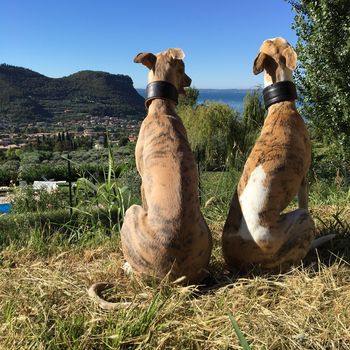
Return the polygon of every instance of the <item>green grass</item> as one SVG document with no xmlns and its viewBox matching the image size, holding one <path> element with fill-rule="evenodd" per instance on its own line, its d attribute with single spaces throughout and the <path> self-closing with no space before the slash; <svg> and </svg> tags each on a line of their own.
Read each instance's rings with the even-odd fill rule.
<svg viewBox="0 0 350 350">
<path fill-rule="evenodd" d="M 0 218 L 0 235 L 2 243 L 0 250 L 0 349 L 70 349 L 79 350 L 98 349 L 200 349 L 217 350 L 248 349 L 247 344 L 253 349 L 318 349 L 350 349 L 350 209 L 346 190 L 342 187 L 331 188 L 318 184 L 311 187 L 310 204 L 319 234 L 338 233 L 338 238 L 306 258 L 300 266 L 292 267 L 286 274 L 268 275 L 253 270 L 245 274 L 231 274 L 225 269 L 220 246 L 221 232 L 233 189 L 238 177 L 229 173 L 208 173 L 201 174 L 202 184 L 203 210 L 213 234 L 214 247 L 209 269 L 217 282 L 216 287 L 180 287 L 165 280 L 157 283 L 128 277 L 122 269 L 123 262 L 118 224 L 111 229 L 108 221 L 74 220 L 66 213 L 17 214 Z M 112 300 L 131 301 L 131 306 L 103 312 L 87 295 L 87 288 L 96 281 L 108 281 L 116 285 L 106 296 Z M 81 211 L 74 215 L 84 216 Z"/>
<path fill-rule="evenodd" d="M 240 344 L 243 348 L 245 350 L 251 350 L 250 346 L 249 345 L 239 327 L 237 322 L 231 313 L 230 315 L 229 313 L 229 317 L 233 328 L 240 342 Z"/>
</svg>

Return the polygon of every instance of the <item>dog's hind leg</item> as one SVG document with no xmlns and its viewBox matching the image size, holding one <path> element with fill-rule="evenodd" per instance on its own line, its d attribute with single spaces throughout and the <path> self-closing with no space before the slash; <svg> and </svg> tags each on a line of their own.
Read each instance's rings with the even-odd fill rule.
<svg viewBox="0 0 350 350">
<path fill-rule="evenodd" d="M 222 247 L 225 260 L 229 267 L 235 267 L 244 268 L 252 264 L 260 264 L 266 268 L 273 268 L 283 265 L 301 261 L 305 257 L 309 250 L 315 235 L 315 224 L 308 210 L 304 209 L 298 209 L 285 214 L 280 215 L 276 214 L 274 221 L 272 215 L 271 219 L 273 223 L 267 226 L 253 226 L 254 230 L 250 231 L 243 216 L 237 193 L 233 197 L 227 220 L 224 227 L 222 239 Z M 307 205 L 305 201 L 305 195 L 308 191 L 305 185 L 301 192 L 301 197 L 303 205 Z"/>
<path fill-rule="evenodd" d="M 307 177 L 304 177 L 300 188 L 298 194 L 298 202 L 299 208 L 308 209 L 308 184 L 306 178 Z M 313 241 L 310 247 L 310 251 L 315 249 L 328 242 L 337 236 L 335 235 L 337 234 L 330 234 L 318 238 L 314 240 Z"/>
<path fill-rule="evenodd" d="M 297 209 L 297 210 L 281 215 L 276 225 L 273 226 L 270 232 L 271 234 L 271 238 L 268 245 L 273 249 L 261 249 L 265 251 L 265 257 L 261 262 L 266 268 L 272 268 L 283 265 L 288 265 L 291 263 L 298 263 L 306 256 L 308 252 L 333 239 L 336 235 L 332 234 L 315 239 L 315 226 L 314 221 L 308 211 L 304 209 Z M 266 248 L 266 242 L 256 242 L 261 247 L 265 245 Z"/>
<path fill-rule="evenodd" d="M 141 195 L 142 205 L 143 209 L 147 212 L 148 211 L 148 207 L 146 198 L 143 184 L 141 184 Z"/>
<path fill-rule="evenodd" d="M 287 263 L 287 264 L 300 261 L 305 257 L 309 250 L 312 242 L 315 236 L 315 224 L 309 212 L 304 209 L 298 209 L 288 213 L 280 215 L 280 218 L 275 226 L 271 229 L 271 237 L 282 243 L 269 261 L 266 262 L 265 266 L 269 268 Z"/>
<path fill-rule="evenodd" d="M 140 205 L 132 205 L 125 213 L 123 225 L 121 229 L 121 239 L 123 254 L 130 266 L 135 273 L 144 273 L 152 269 L 152 265 L 151 259 L 146 255 L 152 253 L 152 249 L 147 245 L 151 245 L 153 240 L 153 236 L 148 224 L 148 214 Z"/>
</svg>

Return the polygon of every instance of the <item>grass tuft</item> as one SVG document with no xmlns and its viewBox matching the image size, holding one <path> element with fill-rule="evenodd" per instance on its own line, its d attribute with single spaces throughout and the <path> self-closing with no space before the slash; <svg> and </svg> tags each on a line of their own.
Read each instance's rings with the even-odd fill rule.
<svg viewBox="0 0 350 350">
<path fill-rule="evenodd" d="M 250 346 L 249 345 L 239 327 L 237 322 L 234 318 L 232 314 L 230 312 L 229 316 L 232 326 L 239 340 L 241 347 L 242 345 L 243 350 L 251 350 Z"/>
</svg>

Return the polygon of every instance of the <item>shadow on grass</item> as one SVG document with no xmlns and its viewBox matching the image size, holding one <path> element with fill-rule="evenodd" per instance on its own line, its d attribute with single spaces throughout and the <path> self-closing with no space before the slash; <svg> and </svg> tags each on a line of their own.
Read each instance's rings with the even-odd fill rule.
<svg viewBox="0 0 350 350">
<path fill-rule="evenodd" d="M 330 267 L 332 265 L 336 263 L 344 263 L 350 266 L 350 235 L 345 236 L 343 235 L 339 235 L 332 241 L 327 243 L 311 252 L 307 255 L 303 261 L 305 267 L 316 267 L 320 264 Z"/>
<path fill-rule="evenodd" d="M 350 265 L 350 221 L 345 211 L 345 207 L 335 209 L 331 214 L 324 217 L 320 215 L 315 215 L 316 224 L 318 225 L 317 230 L 318 237 L 332 234 L 336 234 L 336 237 L 331 241 L 326 243 L 315 250 L 310 252 L 304 260 L 306 266 L 309 266 L 319 262 L 327 266 L 330 266 L 336 262 L 340 262 L 341 261 Z"/>
<path fill-rule="evenodd" d="M 315 271 L 319 271 L 321 267 L 330 267 L 335 264 L 345 264 L 350 266 L 350 228 L 344 224 L 343 226 L 336 228 L 329 225 L 318 231 L 320 236 L 331 234 L 338 234 L 333 240 L 324 244 L 320 247 L 312 251 L 304 258 L 299 266 L 292 266 L 286 269 L 280 270 L 281 269 L 267 270 L 253 264 L 250 268 L 243 270 L 238 269 L 229 271 L 223 260 L 214 258 L 210 264 L 208 277 L 202 281 L 195 294 L 198 297 L 205 294 L 212 293 L 221 288 L 233 284 L 240 279 L 253 279 L 257 277 L 268 278 L 266 279 L 280 277 L 282 278 L 292 272 L 293 268 L 301 269 L 305 272 L 313 275 Z M 215 240 L 215 245 L 219 244 L 219 240 Z"/>
</svg>

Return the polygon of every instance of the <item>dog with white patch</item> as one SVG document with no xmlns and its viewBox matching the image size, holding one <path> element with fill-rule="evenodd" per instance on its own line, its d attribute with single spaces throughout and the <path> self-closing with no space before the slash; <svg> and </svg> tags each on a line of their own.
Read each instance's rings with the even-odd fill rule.
<svg viewBox="0 0 350 350">
<path fill-rule="evenodd" d="M 258 74 L 264 71 L 265 88 L 263 92 L 265 102 L 268 112 L 261 133 L 252 150 L 247 160 L 237 188 L 232 200 L 227 220 L 224 226 L 222 241 L 223 254 L 229 268 L 246 268 L 253 264 L 258 264 L 262 267 L 267 269 L 288 265 L 299 262 L 303 259 L 313 245 L 315 234 L 315 227 L 314 222 L 308 210 L 308 198 L 307 175 L 311 160 L 311 147 L 309 135 L 305 123 L 296 108 L 295 101 L 297 97 L 295 87 L 292 81 L 292 73 L 297 64 L 297 56 L 295 51 L 289 43 L 283 38 L 277 38 L 264 41 L 254 62 L 253 69 L 254 74 Z M 282 213 L 297 194 L 299 209 L 286 213 Z M 324 238 L 321 242 L 316 240 L 314 246 L 324 242 Z"/>
</svg>

